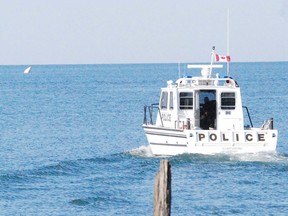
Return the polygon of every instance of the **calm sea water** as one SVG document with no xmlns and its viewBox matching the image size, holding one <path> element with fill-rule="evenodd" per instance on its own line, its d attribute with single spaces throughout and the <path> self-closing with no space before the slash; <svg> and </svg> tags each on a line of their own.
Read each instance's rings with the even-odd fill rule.
<svg viewBox="0 0 288 216">
<path fill-rule="evenodd" d="M 152 215 L 154 178 L 159 168 L 159 163 L 162 158 L 152 156 L 147 145 L 147 141 L 141 126 L 143 121 L 143 105 L 158 102 L 160 87 L 166 86 L 166 81 L 178 78 L 178 64 L 137 64 L 130 65 L 34 65 L 31 74 L 22 74 L 26 66 L 0 66 L 0 90 L 1 94 L 0 113 L 0 215 Z M 168 158 L 172 166 L 172 215 L 288 215 L 288 100 L 287 79 L 288 62 L 268 63 L 235 63 L 230 65 L 231 74 L 238 82 L 242 90 L 243 104 L 248 106 L 255 127 L 261 125 L 263 120 L 274 116 L 274 127 L 279 130 L 277 154 L 235 155 L 217 155 L 213 156 L 193 155 L 182 155 Z M 181 73 L 199 75 L 183 68 Z"/>
</svg>

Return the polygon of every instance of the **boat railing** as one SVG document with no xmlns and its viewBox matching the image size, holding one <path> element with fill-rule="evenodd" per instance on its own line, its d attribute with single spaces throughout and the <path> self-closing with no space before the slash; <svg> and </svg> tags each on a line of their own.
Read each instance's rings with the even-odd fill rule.
<svg viewBox="0 0 288 216">
<path fill-rule="evenodd" d="M 263 130 L 273 129 L 274 128 L 273 123 L 273 118 L 271 118 L 266 120 L 265 120 L 262 125 L 261 128 Z"/>
<path fill-rule="evenodd" d="M 144 117 L 143 124 L 149 125 L 153 125 L 154 124 L 153 119 L 153 114 L 155 111 L 156 108 L 161 120 L 162 127 L 163 125 L 163 123 L 160 109 L 159 108 L 159 103 L 154 103 L 149 106 L 145 105 L 144 108 Z M 147 117 L 148 114 L 148 119 Z"/>
<path fill-rule="evenodd" d="M 250 122 L 252 128 L 253 128 L 253 124 L 251 119 L 249 111 L 247 106 L 243 106 L 241 107 L 245 108 L 246 111 Z"/>
<path fill-rule="evenodd" d="M 179 87 L 183 87 L 202 86 L 218 86 L 235 87 L 239 87 L 238 83 L 233 78 L 229 77 L 220 77 L 214 78 L 196 77 L 187 78 L 181 78 L 177 80 L 177 84 Z"/>
</svg>

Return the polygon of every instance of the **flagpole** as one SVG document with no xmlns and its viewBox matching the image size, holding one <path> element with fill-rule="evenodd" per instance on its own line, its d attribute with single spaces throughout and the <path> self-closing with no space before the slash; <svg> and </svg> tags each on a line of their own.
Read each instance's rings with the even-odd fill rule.
<svg viewBox="0 0 288 216">
<path fill-rule="evenodd" d="M 230 48 L 229 45 L 230 45 L 229 42 L 230 44 L 229 37 L 230 37 L 229 32 L 229 7 L 227 10 L 227 56 L 231 55 L 229 54 L 229 50 Z M 227 74 L 229 77 L 229 68 L 230 64 L 229 66 L 230 62 L 228 60 L 227 62 Z"/>
<path fill-rule="evenodd" d="M 180 71 L 180 61 L 178 61 L 178 78 L 180 79 L 181 72 Z"/>
<path fill-rule="evenodd" d="M 213 64 L 213 62 L 214 54 L 215 46 L 213 46 L 212 49 L 211 56 L 211 60 L 209 74 L 209 78 L 211 78 L 212 70 L 213 66 L 212 68 Z"/>
</svg>

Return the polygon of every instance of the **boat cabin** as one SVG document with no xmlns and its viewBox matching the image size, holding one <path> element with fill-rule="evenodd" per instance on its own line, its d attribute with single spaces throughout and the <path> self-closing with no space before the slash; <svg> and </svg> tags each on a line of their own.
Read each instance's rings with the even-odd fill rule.
<svg viewBox="0 0 288 216">
<path fill-rule="evenodd" d="M 244 123 L 240 88 L 236 81 L 227 76 L 220 77 L 217 73 L 215 78 L 210 77 L 211 74 L 210 65 L 193 65 L 187 68 L 201 68 L 202 77 L 195 77 L 187 76 L 180 78 L 174 84 L 171 80 L 167 82 L 167 87 L 161 89 L 161 94 L 159 104 L 159 112 L 157 116 L 156 124 L 164 127 L 178 129 L 191 129 L 214 130 L 244 130 Z M 213 68 L 223 66 L 221 65 L 213 65 Z"/>
</svg>

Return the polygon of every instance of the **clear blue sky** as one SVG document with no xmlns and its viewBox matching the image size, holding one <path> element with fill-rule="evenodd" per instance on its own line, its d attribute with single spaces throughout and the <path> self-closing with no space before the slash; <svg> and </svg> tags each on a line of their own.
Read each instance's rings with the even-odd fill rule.
<svg viewBox="0 0 288 216">
<path fill-rule="evenodd" d="M 47 1 L 35 0 L 0 0 L 0 38 L 1 48 L 0 65 L 61 64 L 90 64 L 113 63 L 166 63 L 187 62 L 209 62 L 211 49 L 214 44 L 219 54 L 226 54 L 227 46 L 227 8 L 230 12 L 230 53 L 232 61 L 288 61 L 288 0 L 243 0 L 239 1 L 229 0 L 122 0 L 51 0 Z"/>
</svg>

